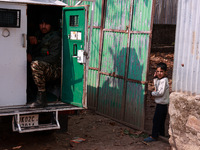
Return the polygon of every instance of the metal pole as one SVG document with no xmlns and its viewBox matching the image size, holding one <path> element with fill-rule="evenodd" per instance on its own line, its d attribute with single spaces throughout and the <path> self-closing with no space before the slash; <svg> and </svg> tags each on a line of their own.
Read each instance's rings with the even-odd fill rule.
<svg viewBox="0 0 200 150">
<path fill-rule="evenodd" d="M 81 1 L 80 1 L 76 3 L 75 6 L 79 5 L 83 2 Z"/>
<path fill-rule="evenodd" d="M 75 6 L 76 6 L 82 3 L 82 1 L 88 1 L 93 2 L 92 4 L 91 13 L 90 26 L 90 30 L 88 40 L 86 47 L 87 50 L 85 51 L 87 52 L 86 59 L 87 59 L 85 67 L 86 72 L 89 70 L 89 65 L 90 51 L 91 47 L 92 33 L 93 27 L 94 13 L 96 0 L 82 0 L 78 2 L 77 2 Z M 88 73 L 86 73 L 85 76 L 86 80 L 87 79 Z M 87 86 L 86 84 L 85 89 L 87 92 Z M 85 95 L 86 97 L 87 100 L 87 94 Z"/>
<path fill-rule="evenodd" d="M 92 34 L 93 26 L 94 16 L 95 4 L 96 0 L 93 0 L 93 2 L 91 10 L 92 10 L 91 15 L 90 28 L 89 38 L 88 45 L 88 55 L 89 57 L 91 46 Z"/>
</svg>

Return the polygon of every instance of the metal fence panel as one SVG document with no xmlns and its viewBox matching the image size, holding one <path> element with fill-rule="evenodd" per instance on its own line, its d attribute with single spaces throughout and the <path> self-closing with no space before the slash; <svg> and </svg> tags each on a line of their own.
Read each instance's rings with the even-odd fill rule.
<svg viewBox="0 0 200 150">
<path fill-rule="evenodd" d="M 133 14 L 132 25 L 132 30 L 135 31 L 148 31 L 150 30 L 151 18 L 152 4 L 152 0 L 134 0 Z"/>
<path fill-rule="evenodd" d="M 130 55 L 129 58 L 129 67 L 128 78 L 140 81 L 146 81 L 147 66 L 148 54 L 149 39 L 149 35 L 147 34 L 132 34 L 131 37 Z"/>
<path fill-rule="evenodd" d="M 100 29 L 93 29 L 93 31 L 91 43 L 91 48 L 89 58 L 90 56 L 89 61 L 89 67 L 93 67 L 98 68 L 99 56 L 99 46 L 100 42 L 99 44 L 100 40 L 99 42 L 100 34 Z"/>
<path fill-rule="evenodd" d="M 96 99 L 97 83 L 97 79 L 98 71 L 94 70 L 89 70 L 88 73 L 87 89 L 88 105 L 89 108 L 94 108 L 96 104 Z"/>
<path fill-rule="evenodd" d="M 106 32 L 105 31 L 104 36 L 102 58 L 101 70 L 102 72 L 111 73 L 115 72 L 115 74 L 124 76 L 125 68 L 126 49 L 127 43 L 127 34 L 122 33 Z"/>
<path fill-rule="evenodd" d="M 144 123 L 142 118 L 144 118 L 144 99 L 145 85 L 140 84 L 136 83 L 128 82 L 127 87 L 127 91 L 126 102 L 125 106 L 126 108 L 124 121 L 130 124 L 131 124 L 137 128 L 143 129 L 142 128 Z"/>
<path fill-rule="evenodd" d="M 97 111 L 103 114 L 120 120 L 121 114 L 122 116 L 121 112 L 123 89 L 123 85 L 124 81 L 120 79 L 111 77 L 105 75 L 101 75 L 100 78 L 99 92 L 97 109 L 99 110 Z"/>
<path fill-rule="evenodd" d="M 105 24 L 105 29 L 111 29 L 126 30 L 126 26 L 130 25 L 129 24 L 129 19 L 130 5 L 130 1 L 132 0 L 113 0 L 115 1 L 108 0 L 107 3 L 106 13 Z"/>
<path fill-rule="evenodd" d="M 200 41 L 200 31 L 199 27 L 200 21 L 200 12 L 198 6 L 200 5 L 200 1 L 193 0 L 187 1 L 189 0 L 182 0 L 178 2 L 178 14 L 176 31 L 175 48 L 174 62 L 172 87 L 173 91 L 179 92 L 183 92 L 194 95 L 200 94 L 200 85 L 199 87 L 200 79 L 200 49 L 199 45 Z"/>
<path fill-rule="evenodd" d="M 95 5 L 94 14 L 94 18 L 93 25 L 96 26 L 100 26 L 101 24 L 101 15 L 102 11 L 101 13 L 102 9 L 102 0 L 96 0 Z M 90 5 L 89 10 L 89 17 L 88 15 L 89 19 L 88 18 L 89 22 L 88 22 L 90 26 L 91 17 L 92 7 L 92 2 L 88 1 L 83 1 L 85 2 L 81 3 L 81 5 Z"/>
</svg>

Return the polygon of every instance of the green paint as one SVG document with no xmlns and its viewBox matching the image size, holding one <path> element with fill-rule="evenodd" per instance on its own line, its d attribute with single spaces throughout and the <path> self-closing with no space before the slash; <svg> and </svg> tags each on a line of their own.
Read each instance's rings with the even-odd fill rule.
<svg viewBox="0 0 200 150">
<path fill-rule="evenodd" d="M 62 101 L 68 103 L 78 106 L 82 107 L 83 86 L 84 69 L 84 65 L 77 62 L 77 58 L 71 56 L 77 55 L 77 50 L 84 50 L 85 26 L 85 8 L 83 7 L 66 7 L 64 8 L 63 9 L 63 71 L 62 92 Z M 81 32 L 81 40 L 72 40 L 72 35 L 69 39 L 69 34 L 70 36 L 72 31 L 76 31 Z"/>
</svg>

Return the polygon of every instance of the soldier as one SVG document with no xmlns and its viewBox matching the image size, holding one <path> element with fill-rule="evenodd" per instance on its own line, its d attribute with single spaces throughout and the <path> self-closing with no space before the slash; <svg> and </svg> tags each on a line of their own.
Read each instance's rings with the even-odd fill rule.
<svg viewBox="0 0 200 150">
<path fill-rule="evenodd" d="M 51 18 L 47 15 L 43 15 L 40 20 L 39 25 L 39 27 L 40 31 L 35 34 L 37 35 L 33 36 L 30 36 L 29 39 L 32 55 L 30 54 L 27 55 L 28 62 L 30 62 L 30 65 L 32 73 L 33 80 L 37 87 L 37 94 L 36 101 L 31 104 L 30 106 L 31 108 L 38 107 L 44 107 L 47 105 L 46 90 L 46 83 L 57 79 L 60 78 L 61 70 L 61 37 L 59 32 L 57 31 L 53 31 L 52 23 L 53 23 Z"/>
</svg>

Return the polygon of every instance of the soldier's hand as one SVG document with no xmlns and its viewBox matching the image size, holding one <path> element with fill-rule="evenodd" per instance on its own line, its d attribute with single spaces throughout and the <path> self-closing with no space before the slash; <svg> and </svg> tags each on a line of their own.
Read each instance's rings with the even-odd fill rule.
<svg viewBox="0 0 200 150">
<path fill-rule="evenodd" d="M 38 42 L 36 37 L 34 36 L 29 36 L 29 40 L 31 45 L 36 45 Z"/>
<path fill-rule="evenodd" d="M 28 62 L 32 62 L 32 58 L 31 54 L 27 54 L 27 60 Z"/>
</svg>

